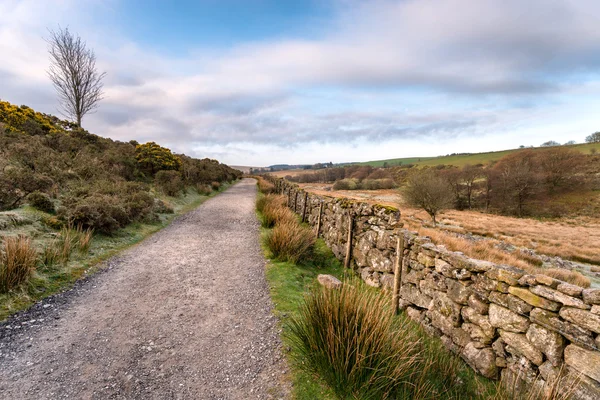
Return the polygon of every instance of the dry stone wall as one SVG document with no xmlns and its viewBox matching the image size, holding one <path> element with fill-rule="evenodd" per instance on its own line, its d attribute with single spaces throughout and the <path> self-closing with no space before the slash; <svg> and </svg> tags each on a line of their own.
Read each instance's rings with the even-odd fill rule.
<svg viewBox="0 0 600 400">
<path fill-rule="evenodd" d="M 394 287 L 398 237 L 403 236 L 404 247 L 400 259 L 400 289 L 399 304 L 410 318 L 420 323 L 429 334 L 440 337 L 447 348 L 462 357 L 474 370 L 491 379 L 502 378 L 517 385 L 538 385 L 543 388 L 545 382 L 554 380 L 562 370 L 566 375 L 560 385 L 571 389 L 573 399 L 600 399 L 600 289 L 586 289 L 543 275 L 531 275 L 518 268 L 470 258 L 434 244 L 426 237 L 420 237 L 402 228 L 399 211 L 393 208 L 307 193 L 296 185 L 281 179 L 271 178 L 278 193 L 287 196 L 288 206 L 316 229 L 337 257 L 347 262 L 368 285 L 388 290 Z"/>
</svg>

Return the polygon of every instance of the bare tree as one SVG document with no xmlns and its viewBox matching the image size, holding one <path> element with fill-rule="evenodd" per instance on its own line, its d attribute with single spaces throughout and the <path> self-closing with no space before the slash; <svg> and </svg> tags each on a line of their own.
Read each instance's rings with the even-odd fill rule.
<svg viewBox="0 0 600 400">
<path fill-rule="evenodd" d="M 59 28 L 58 32 L 50 30 L 50 36 L 48 40 L 50 60 L 51 64 L 48 73 L 59 96 L 62 110 L 66 117 L 76 121 L 80 128 L 83 116 L 92 111 L 98 106 L 98 102 L 103 98 L 103 85 L 102 80 L 107 73 L 98 73 L 96 66 L 96 58 L 93 50 L 86 48 L 86 44 L 79 36 L 75 36 L 66 29 Z"/>
<path fill-rule="evenodd" d="M 430 170 L 422 170 L 410 175 L 407 180 L 407 185 L 404 191 L 404 195 L 409 204 L 423 209 L 431 216 L 434 227 L 436 224 L 436 216 L 443 210 L 447 208 L 451 205 L 453 196 L 448 183 L 442 178 L 436 175 L 434 171 Z"/>
</svg>

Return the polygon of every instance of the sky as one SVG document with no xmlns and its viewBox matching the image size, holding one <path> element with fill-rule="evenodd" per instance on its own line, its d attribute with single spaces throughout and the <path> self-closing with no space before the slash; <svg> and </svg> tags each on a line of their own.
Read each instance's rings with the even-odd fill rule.
<svg viewBox="0 0 600 400">
<path fill-rule="evenodd" d="M 583 142 L 586 136 L 600 129 L 600 3 L 596 0 L 304 0 L 202 0 L 192 1 L 120 0 L 0 0 L 0 99 L 30 106 L 43 113 L 60 114 L 57 96 L 46 73 L 49 66 L 47 46 L 48 29 L 66 28 L 80 36 L 95 53 L 99 70 L 105 72 L 104 97 L 95 113 L 84 116 L 83 126 L 92 133 L 122 141 L 154 141 L 177 152 L 200 158 L 214 158 L 232 165 L 258 166 L 357 161 L 489 151 L 535 145 L 551 140 Z"/>
</svg>

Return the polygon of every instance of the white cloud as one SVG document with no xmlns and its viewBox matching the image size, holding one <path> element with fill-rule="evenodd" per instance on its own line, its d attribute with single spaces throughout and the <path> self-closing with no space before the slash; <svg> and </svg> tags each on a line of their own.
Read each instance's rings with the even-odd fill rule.
<svg viewBox="0 0 600 400">
<path fill-rule="evenodd" d="M 0 54 L 6 55 L 0 64 L 0 97 L 53 112 L 57 109 L 45 71 L 47 67 L 46 45 L 43 39 L 47 27 L 67 26 L 82 35 L 97 54 L 100 69 L 107 71 L 106 96 L 97 114 L 87 116 L 83 123 L 95 133 L 123 140 L 154 140 L 195 156 L 216 156 L 233 164 L 287 162 L 384 158 L 384 153 L 399 156 L 462 151 L 454 146 L 475 151 L 492 143 L 505 147 L 521 144 L 525 132 L 537 141 L 534 126 L 546 135 L 565 128 L 571 139 L 580 140 L 568 124 L 584 131 L 599 123 L 600 119 L 584 113 L 598 105 L 597 71 L 600 66 L 600 31 L 596 28 L 600 15 L 600 5 L 591 0 L 471 1 L 465 0 L 343 1 L 336 4 L 338 12 L 320 39 L 281 39 L 244 43 L 218 51 L 192 47 L 187 54 L 172 58 L 122 35 L 118 27 L 94 21 L 94 17 L 113 12 L 116 1 L 75 2 L 71 1 L 1 0 L 0 5 Z"/>
</svg>

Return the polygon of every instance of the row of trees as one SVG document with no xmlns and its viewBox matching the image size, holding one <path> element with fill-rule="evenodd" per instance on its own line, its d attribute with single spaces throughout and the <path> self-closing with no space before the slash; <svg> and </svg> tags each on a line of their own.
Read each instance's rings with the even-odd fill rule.
<svg viewBox="0 0 600 400">
<path fill-rule="evenodd" d="M 462 168 L 430 168 L 415 170 L 408 174 L 404 195 L 411 204 L 427 211 L 434 221 L 439 211 L 451 207 L 458 209 L 473 208 L 496 211 L 501 213 L 523 216 L 534 212 L 529 206 L 533 203 L 546 202 L 557 194 L 579 190 L 594 179 L 593 168 L 590 169 L 590 159 L 593 164 L 593 156 L 588 156 L 567 148 L 558 147 L 541 150 L 523 150 L 508 155 L 492 165 L 466 166 Z"/>
</svg>

